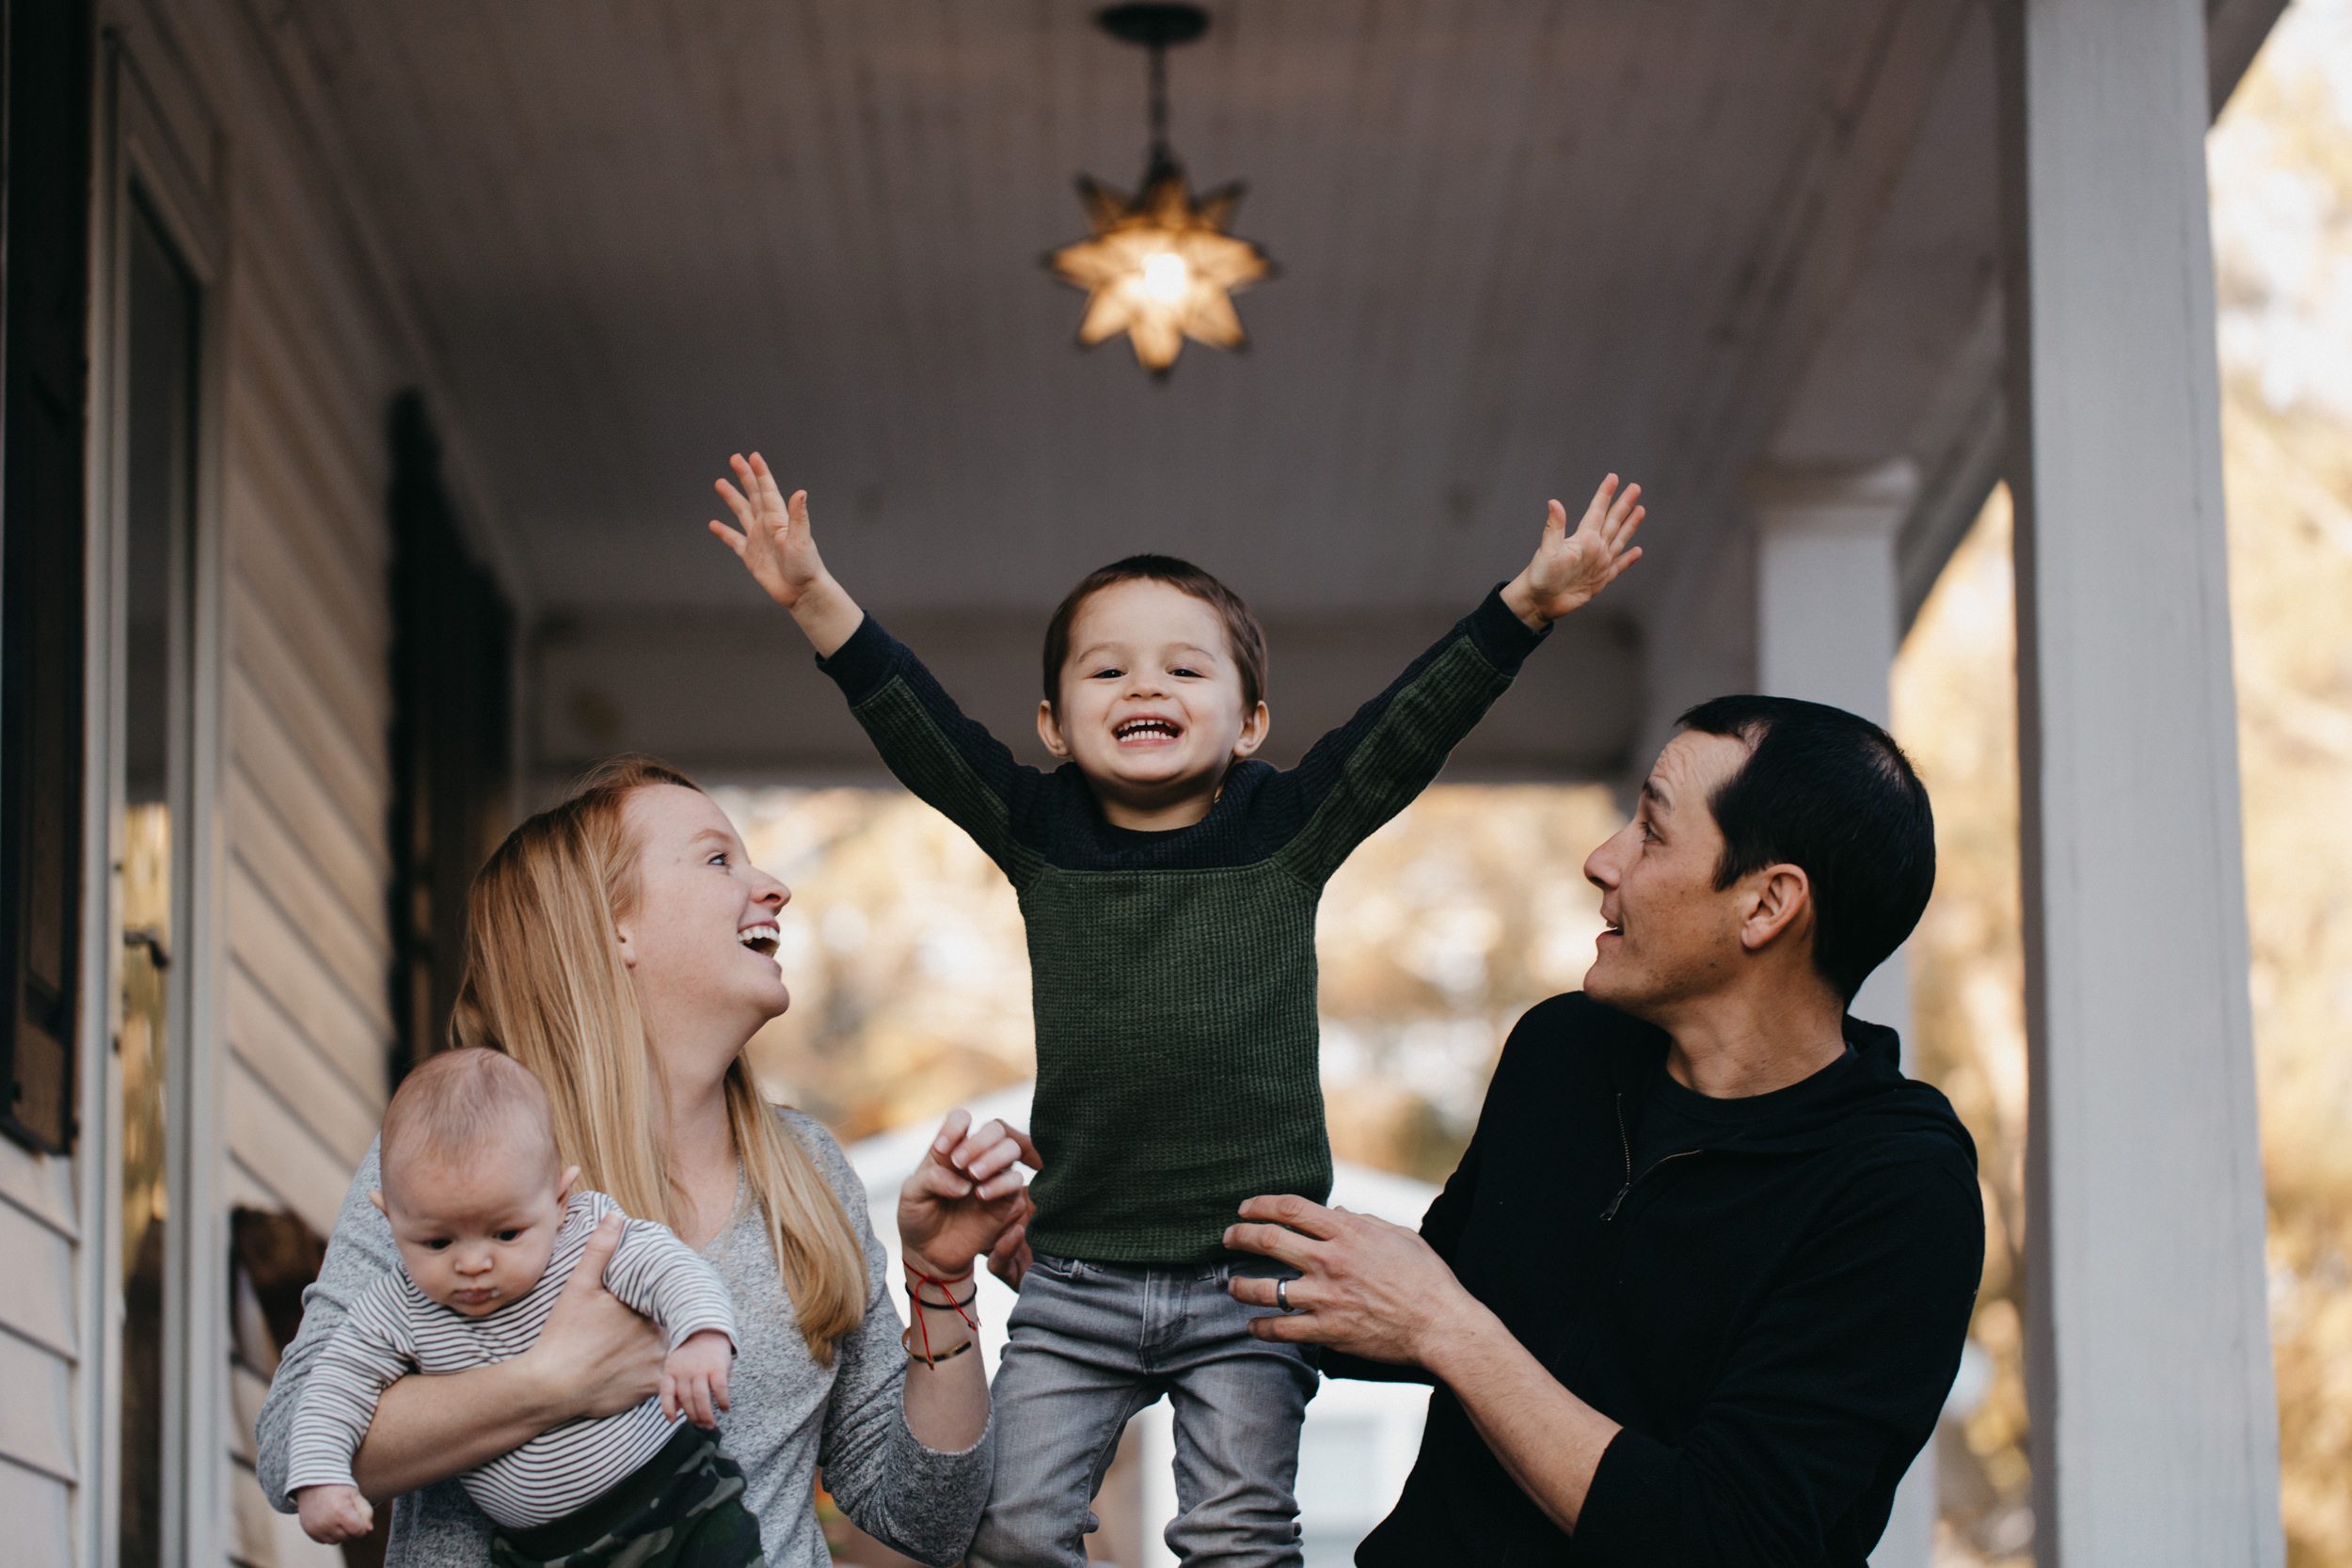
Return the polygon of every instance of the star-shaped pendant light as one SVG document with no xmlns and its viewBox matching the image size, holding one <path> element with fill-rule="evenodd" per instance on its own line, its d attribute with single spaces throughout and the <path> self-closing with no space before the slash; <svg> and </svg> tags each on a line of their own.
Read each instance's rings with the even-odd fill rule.
<svg viewBox="0 0 2352 1568">
<path fill-rule="evenodd" d="M 1115 37 L 1148 47 L 1151 57 L 1151 145 L 1144 179 L 1132 199 L 1083 175 L 1077 186 L 1093 235 L 1048 254 L 1044 263 L 1057 277 L 1089 293 L 1078 341 L 1089 348 L 1122 333 L 1129 337 L 1138 362 L 1157 378 L 1168 374 L 1187 338 L 1222 349 L 1242 349 L 1248 341 L 1231 294 L 1272 275 L 1274 265 L 1259 246 L 1226 231 L 1244 189 L 1237 182 L 1195 198 L 1167 144 L 1165 48 L 1199 38 L 1208 25 L 1205 12 L 1191 5 L 1135 4 L 1114 7 L 1099 14 L 1098 23 Z"/>
</svg>

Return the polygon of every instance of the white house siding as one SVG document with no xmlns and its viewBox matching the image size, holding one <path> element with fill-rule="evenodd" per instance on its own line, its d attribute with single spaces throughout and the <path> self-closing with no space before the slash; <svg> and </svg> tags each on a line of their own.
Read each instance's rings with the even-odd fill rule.
<svg viewBox="0 0 2352 1568">
<path fill-rule="evenodd" d="M 221 1036 L 228 1049 L 223 1107 L 228 1200 L 291 1209 L 325 1234 L 385 1100 L 389 1019 L 389 713 L 386 410 L 396 374 L 344 245 L 325 221 L 327 174 L 306 155 L 307 136 L 268 92 L 237 91 L 232 148 L 224 487 L 226 624 L 224 779 L 226 949 Z M 234 1372 L 230 1473 L 233 1556 L 258 1565 L 326 1556 L 263 1504 L 250 1472 L 250 1422 L 266 1384 L 256 1368 Z"/>
<path fill-rule="evenodd" d="M 233 0 L 179 0 L 135 10 L 126 47 L 183 74 L 218 127 L 215 146 L 189 150 L 192 164 L 214 163 L 225 253 L 217 433 L 225 635 L 221 676 L 222 935 L 217 1013 L 199 1034 L 201 1048 L 220 1053 L 219 1202 L 292 1210 L 324 1234 L 381 1114 L 390 1037 L 389 637 L 387 417 L 391 395 L 413 379 L 384 290 L 352 228 L 332 150 L 274 35 L 268 8 Z M 226 1494 L 216 1511 L 229 1560 L 253 1566 L 341 1561 L 264 1504 L 252 1475 L 251 1424 L 266 1387 L 266 1369 L 237 1362 L 231 1373 L 215 1476 Z M 48 1440 L 26 1417 L 0 1418 L 0 1453 L 28 1448 L 36 1466 Z M 4 1366 L 41 1354 L 37 1333 L 0 1348 Z"/>
<path fill-rule="evenodd" d="M 77 1244 L 71 1162 L 35 1155 L 11 1142 L 0 1140 L 0 1511 L 13 1544 L 50 1549 L 52 1557 L 26 1560 L 66 1561 L 71 1530 L 72 1484 L 76 1472 L 71 1398 L 80 1336 L 73 1303 Z"/>
</svg>

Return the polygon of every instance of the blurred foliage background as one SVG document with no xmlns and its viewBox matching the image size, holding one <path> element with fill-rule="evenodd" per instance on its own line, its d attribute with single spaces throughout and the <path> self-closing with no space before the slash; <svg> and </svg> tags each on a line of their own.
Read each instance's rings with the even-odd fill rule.
<svg viewBox="0 0 2352 1568">
<path fill-rule="evenodd" d="M 2210 139 L 2255 1023 L 2268 1196 L 2271 1300 L 2283 1449 L 2283 1506 L 2292 1568 L 2352 1568 L 2352 0 L 2296 0 Z M 1980 1148 L 1990 1239 L 1963 1411 L 1938 1437 L 1942 1563 L 2010 1568 L 2031 1562 L 2031 1433 L 2022 1370 L 2023 1147 L 2026 1122 L 2010 508 L 1994 496 L 1912 629 L 1895 673 L 1896 730 L 1927 776 L 1937 805 L 1941 881 L 1911 952 L 1918 1069 L 1951 1096 Z M 1526 1006 L 1580 982 L 1598 919 L 1580 864 L 1621 818 L 1600 788 L 1441 786 L 1367 843 L 1330 886 L 1320 933 L 1327 1093 L 1340 1157 L 1440 1180 L 1466 1142 L 1499 1042 Z M 755 1046 L 768 1085 L 853 1139 L 1027 1078 L 1033 1059 L 1020 918 L 1004 880 L 959 832 L 896 790 L 724 791 L 757 860 L 794 885 L 782 955 L 796 1004 Z"/>
</svg>

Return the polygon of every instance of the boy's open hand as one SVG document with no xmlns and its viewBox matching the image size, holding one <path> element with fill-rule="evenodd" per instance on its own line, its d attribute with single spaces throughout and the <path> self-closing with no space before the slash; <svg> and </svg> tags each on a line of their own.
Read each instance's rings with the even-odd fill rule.
<svg viewBox="0 0 2352 1568">
<path fill-rule="evenodd" d="M 1620 494 L 1618 475 L 1604 478 L 1573 533 L 1567 531 L 1565 510 L 1557 499 L 1550 500 L 1541 543 L 1529 565 L 1502 590 L 1505 602 L 1522 621 L 1537 630 L 1583 606 L 1644 554 L 1630 543 L 1646 513 L 1637 502 L 1642 492 L 1639 484 L 1627 485 Z"/>
<path fill-rule="evenodd" d="M 660 1397 L 664 1417 L 674 1421 L 682 1413 L 702 1428 L 715 1430 L 717 1413 L 730 1408 L 726 1384 L 735 1351 L 727 1336 L 716 1329 L 706 1329 L 693 1334 L 669 1353 L 661 1372 Z"/>
<path fill-rule="evenodd" d="M 707 525 L 713 535 L 730 548 L 764 591 L 792 614 L 821 657 L 829 657 L 854 633 L 865 615 L 825 569 L 811 534 L 806 490 L 795 490 L 787 501 L 760 453 L 755 452 L 747 459 L 738 452 L 729 459 L 736 483 L 718 479 L 714 486 L 736 518 L 739 529 L 714 518 Z"/>
<path fill-rule="evenodd" d="M 295 1494 L 299 1521 L 306 1533 L 316 1542 L 332 1544 L 365 1536 L 373 1528 L 373 1508 L 356 1486 L 342 1484 L 322 1484 L 301 1487 Z"/>
<path fill-rule="evenodd" d="M 739 531 L 715 518 L 707 524 L 713 535 L 732 549 L 763 590 L 781 606 L 790 611 L 805 594 L 827 576 L 811 534 L 805 490 L 796 490 L 787 501 L 761 455 L 755 451 L 748 460 L 739 452 L 728 460 L 736 483 L 721 478 L 714 486 L 739 524 Z"/>
</svg>

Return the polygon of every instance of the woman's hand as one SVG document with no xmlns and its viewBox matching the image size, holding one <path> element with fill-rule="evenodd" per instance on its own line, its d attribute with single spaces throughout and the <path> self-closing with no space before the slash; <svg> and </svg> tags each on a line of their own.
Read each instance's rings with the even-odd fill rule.
<svg viewBox="0 0 2352 1568">
<path fill-rule="evenodd" d="M 1010 1225 L 1025 1212 L 1025 1183 L 1015 1163 L 1039 1169 L 1040 1158 L 1027 1134 L 993 1119 L 973 1127 L 968 1113 L 960 1109 L 948 1114 L 924 1160 L 902 1184 L 898 1213 L 903 1256 L 908 1267 L 940 1277 L 958 1277 L 970 1270 L 974 1258 L 994 1246 Z"/>
<path fill-rule="evenodd" d="M 660 1392 L 666 1350 L 665 1337 L 656 1325 L 607 1291 L 603 1275 L 625 1228 L 616 1212 L 606 1216 L 592 1234 L 534 1343 L 518 1360 L 532 1363 L 537 1385 L 563 1418 L 594 1418 L 622 1414 Z"/>
</svg>

